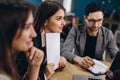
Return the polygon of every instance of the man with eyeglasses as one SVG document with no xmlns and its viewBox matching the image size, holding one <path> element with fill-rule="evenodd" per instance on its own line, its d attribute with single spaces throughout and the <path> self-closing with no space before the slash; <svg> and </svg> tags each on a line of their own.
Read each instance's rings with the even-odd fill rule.
<svg viewBox="0 0 120 80">
<path fill-rule="evenodd" d="M 72 27 L 72 28 L 67 37 L 62 47 L 61 54 L 65 57 L 71 62 L 76 63 L 80 66 L 86 69 L 93 65 L 94 65 L 93 58 L 98 60 L 102 60 L 103 54 L 106 49 L 109 53 L 111 58 L 113 58 L 116 54 L 118 51 L 118 49 L 116 43 L 114 39 L 114 35 L 113 35 L 112 31 L 102 26 L 103 21 L 104 17 L 104 12 L 101 4 L 93 2 L 93 3 L 88 4 L 85 10 L 85 14 L 84 18 L 85 22 L 85 25 L 80 25 Z"/>
</svg>

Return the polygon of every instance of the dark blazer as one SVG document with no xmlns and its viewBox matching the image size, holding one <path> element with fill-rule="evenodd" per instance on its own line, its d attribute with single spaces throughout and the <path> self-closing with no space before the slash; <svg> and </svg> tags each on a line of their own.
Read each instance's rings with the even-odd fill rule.
<svg viewBox="0 0 120 80">
<path fill-rule="evenodd" d="M 16 57 L 16 63 L 17 63 L 18 71 L 21 77 L 23 77 L 26 71 L 27 71 L 28 63 L 24 53 L 18 53 Z M 37 33 L 37 37 L 33 39 L 34 45 L 36 47 L 42 50 L 45 52 L 45 48 L 44 47 L 42 47 L 42 42 L 41 42 L 41 35 L 40 35 L 40 32 Z M 45 60 L 45 56 L 44 57 L 43 63 L 41 64 L 40 72 L 39 73 L 40 80 L 45 80 L 45 78 L 44 78 L 44 70 L 46 65 L 46 62 L 44 61 Z M 44 54 L 45 55 L 45 54 Z"/>
<path fill-rule="evenodd" d="M 45 61 L 46 55 L 46 48 L 44 47 L 42 47 L 42 43 L 41 34 L 40 32 L 37 32 L 37 37 L 33 39 L 34 45 L 36 47 L 40 49 L 41 50 L 43 50 L 44 54 L 44 58 L 42 64 L 41 63 L 40 74 L 40 80 L 45 80 L 44 75 L 44 71 L 45 67 L 47 64 L 46 59 Z"/>
<path fill-rule="evenodd" d="M 86 26 L 84 25 L 78 25 L 80 26 L 76 25 L 78 26 L 73 26 L 66 39 L 62 47 L 62 48 L 61 52 L 62 56 L 66 57 L 71 63 L 73 59 L 76 55 L 77 55 L 81 57 L 82 57 L 85 49 L 86 39 Z M 99 30 L 97 40 L 95 52 L 95 58 L 100 60 L 101 59 L 102 61 L 103 54 L 105 50 L 109 51 L 109 53 L 112 59 L 114 57 L 118 51 L 118 48 L 114 39 L 114 35 L 113 35 L 112 31 L 102 26 Z"/>
</svg>

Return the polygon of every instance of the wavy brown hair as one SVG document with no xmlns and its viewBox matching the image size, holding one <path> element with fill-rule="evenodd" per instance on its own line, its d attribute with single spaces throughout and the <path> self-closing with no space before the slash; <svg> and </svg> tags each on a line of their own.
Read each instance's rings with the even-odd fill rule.
<svg viewBox="0 0 120 80">
<path fill-rule="evenodd" d="M 19 28 L 24 29 L 25 25 L 26 20 L 27 21 L 29 14 L 29 12 L 33 10 L 33 5 L 29 4 L 31 3 L 25 2 L 18 2 L 14 3 L 10 3 L 6 4 L 0 3 L 0 69 L 2 69 L 7 75 L 11 77 L 11 80 L 20 80 L 19 74 L 18 74 L 15 62 L 12 56 L 14 55 L 11 56 L 11 54 L 15 54 L 12 51 L 12 42 L 14 37 L 16 33 Z"/>
</svg>

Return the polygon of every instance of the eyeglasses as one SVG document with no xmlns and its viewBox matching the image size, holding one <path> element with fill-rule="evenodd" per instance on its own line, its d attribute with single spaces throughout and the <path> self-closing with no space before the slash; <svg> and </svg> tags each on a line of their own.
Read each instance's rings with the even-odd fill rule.
<svg viewBox="0 0 120 80">
<path fill-rule="evenodd" d="M 103 20 L 104 19 L 93 20 L 95 19 L 87 19 L 90 24 L 96 24 L 94 23 L 101 24 Z"/>
</svg>

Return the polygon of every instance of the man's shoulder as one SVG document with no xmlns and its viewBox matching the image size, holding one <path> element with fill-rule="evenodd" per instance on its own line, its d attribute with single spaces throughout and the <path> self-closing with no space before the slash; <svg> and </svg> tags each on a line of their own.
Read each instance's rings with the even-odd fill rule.
<svg viewBox="0 0 120 80">
<path fill-rule="evenodd" d="M 75 25 L 73 26 L 75 30 L 79 31 L 83 31 L 85 29 L 85 25 L 83 24 L 77 24 L 79 25 Z"/>
<path fill-rule="evenodd" d="M 111 39 L 114 35 L 113 36 L 113 32 L 109 29 L 105 27 L 102 27 L 102 33 L 105 37 L 106 39 L 107 37 L 107 40 Z"/>
<path fill-rule="evenodd" d="M 109 28 L 102 26 L 102 29 L 107 31 L 111 31 Z"/>
<path fill-rule="evenodd" d="M 113 32 L 109 29 L 103 26 L 102 25 L 102 30 L 106 33 L 110 33 Z"/>
</svg>

